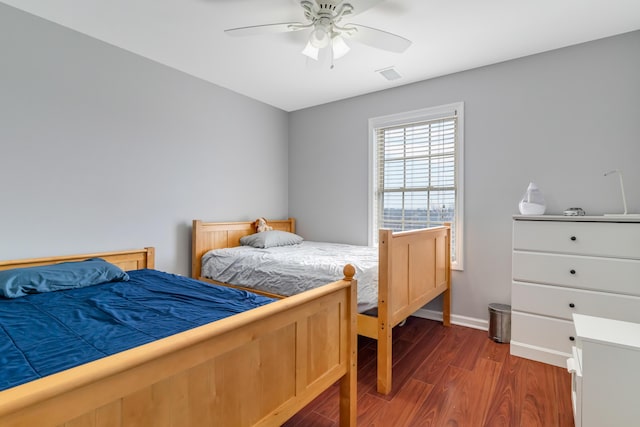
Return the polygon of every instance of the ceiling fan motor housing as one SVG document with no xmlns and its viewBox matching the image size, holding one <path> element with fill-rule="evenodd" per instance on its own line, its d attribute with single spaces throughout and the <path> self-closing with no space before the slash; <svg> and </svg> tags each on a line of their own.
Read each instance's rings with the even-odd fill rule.
<svg viewBox="0 0 640 427">
<path fill-rule="evenodd" d="M 342 17 L 351 13 L 354 7 L 349 3 L 343 3 L 342 0 L 316 0 L 314 5 L 311 1 L 303 0 L 300 3 L 305 12 L 305 17 L 314 23 L 319 20 L 323 19 L 329 21 L 331 24 L 339 22 Z"/>
<path fill-rule="evenodd" d="M 335 11 L 337 7 L 338 4 L 341 3 L 341 0 L 316 0 L 316 4 L 317 3 L 320 10 L 326 10 Z"/>
</svg>

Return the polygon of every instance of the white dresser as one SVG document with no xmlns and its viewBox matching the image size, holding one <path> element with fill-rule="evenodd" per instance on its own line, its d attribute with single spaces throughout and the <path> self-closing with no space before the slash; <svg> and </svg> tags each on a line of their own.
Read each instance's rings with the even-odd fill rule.
<svg viewBox="0 0 640 427">
<path fill-rule="evenodd" d="M 572 402 L 576 427 L 629 426 L 637 426 L 640 421 L 640 407 L 637 401 L 637 388 L 640 381 L 640 324 L 577 314 L 573 316 L 576 329 L 576 343 L 573 349 L 573 357 L 567 360 L 567 366 L 572 375 Z"/>
<path fill-rule="evenodd" d="M 572 356 L 572 348 L 575 338 L 575 330 L 572 315 L 576 313 L 640 323 L 640 218 L 632 218 L 584 216 L 580 217 L 543 215 L 539 216 L 514 216 L 513 228 L 511 344 L 511 354 L 566 368 L 566 360 Z"/>
</svg>

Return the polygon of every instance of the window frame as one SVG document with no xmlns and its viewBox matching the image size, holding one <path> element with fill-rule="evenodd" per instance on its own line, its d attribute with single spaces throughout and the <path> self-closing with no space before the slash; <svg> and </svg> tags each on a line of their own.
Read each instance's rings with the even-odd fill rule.
<svg viewBox="0 0 640 427">
<path fill-rule="evenodd" d="M 403 125 L 409 125 L 413 123 L 435 120 L 456 114 L 457 118 L 455 161 L 456 165 L 455 182 L 456 190 L 454 219 L 455 223 L 454 260 L 450 266 L 455 270 L 463 270 L 464 204 L 464 102 L 455 102 L 453 103 L 383 116 L 370 118 L 368 122 L 369 130 L 368 158 L 369 172 L 368 217 L 368 245 L 375 245 L 378 231 L 374 224 L 378 176 L 378 169 L 376 129 L 380 128 Z"/>
</svg>

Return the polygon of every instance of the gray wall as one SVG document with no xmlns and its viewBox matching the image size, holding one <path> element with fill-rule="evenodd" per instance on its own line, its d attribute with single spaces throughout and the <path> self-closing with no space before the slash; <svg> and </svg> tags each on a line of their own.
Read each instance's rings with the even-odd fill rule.
<svg viewBox="0 0 640 427">
<path fill-rule="evenodd" d="M 580 206 L 592 215 L 623 212 L 618 177 L 604 177 L 603 172 L 612 169 L 623 169 L 629 210 L 640 213 L 640 31 L 536 55 L 291 113 L 289 139 L 289 214 L 297 218 L 298 231 L 308 239 L 340 241 L 359 244 L 367 244 L 368 174 L 368 118 L 461 101 L 465 102 L 465 203 L 464 270 L 453 273 L 453 314 L 480 319 L 487 319 L 487 305 L 491 302 L 510 303 L 511 247 L 511 218 L 529 182 L 536 182 L 546 197 L 548 213 L 560 214 L 567 207 Z M 441 304 L 437 301 L 428 306 L 437 310 Z"/>
<path fill-rule="evenodd" d="M 286 217 L 288 213 L 287 113 L 72 31 L 0 4 L 0 259 L 9 259 L 156 246 L 158 269 L 184 274 L 190 273 L 190 229 L 192 219 L 227 220 L 250 220 L 259 216 Z"/>
</svg>

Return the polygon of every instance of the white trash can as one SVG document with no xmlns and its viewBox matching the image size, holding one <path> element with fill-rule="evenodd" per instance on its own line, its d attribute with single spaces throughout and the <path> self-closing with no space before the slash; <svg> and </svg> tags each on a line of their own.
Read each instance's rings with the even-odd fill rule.
<svg viewBox="0 0 640 427">
<path fill-rule="evenodd" d="M 489 329 L 488 334 L 489 338 L 498 343 L 509 343 L 511 335 L 511 305 L 493 303 L 488 305 L 489 317 Z"/>
</svg>

